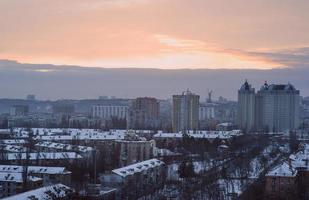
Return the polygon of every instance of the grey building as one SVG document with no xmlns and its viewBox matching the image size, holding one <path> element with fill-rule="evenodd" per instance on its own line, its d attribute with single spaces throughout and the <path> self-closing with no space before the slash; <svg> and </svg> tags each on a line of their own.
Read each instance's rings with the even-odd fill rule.
<svg viewBox="0 0 309 200">
<path fill-rule="evenodd" d="M 258 130 L 271 131 L 277 132 L 280 131 L 287 131 L 292 130 L 298 128 L 299 124 L 300 93 L 298 89 L 297 91 L 294 86 L 290 84 L 274 84 L 268 85 L 265 81 L 265 83 L 257 93 L 256 96 L 256 127 Z"/>
<path fill-rule="evenodd" d="M 140 97 L 135 99 L 132 103 L 132 107 L 130 112 L 129 123 L 129 128 L 136 129 L 150 129 L 157 128 L 159 125 L 159 119 L 160 105 L 158 100 L 154 98 L 148 97 Z"/>
<path fill-rule="evenodd" d="M 174 132 L 184 131 L 189 130 L 197 130 L 198 128 L 199 116 L 199 95 L 195 95 L 188 90 L 180 95 L 173 95 L 172 116 L 172 127 Z"/>
<path fill-rule="evenodd" d="M 238 126 L 242 129 L 247 132 L 254 131 L 262 131 L 267 132 L 271 131 L 276 132 L 293 130 L 299 128 L 299 122 L 300 96 L 300 92 L 291 84 L 274 84 L 268 85 L 266 81 L 257 93 L 255 93 L 255 89 L 246 81 L 242 86 L 238 92 Z"/>
<path fill-rule="evenodd" d="M 237 121 L 238 127 L 246 132 L 248 132 L 254 129 L 255 119 L 255 90 L 246 80 L 245 82 L 238 91 L 238 114 Z"/>
<path fill-rule="evenodd" d="M 144 199 L 154 199 L 152 198 L 147 198 L 148 195 L 153 194 L 163 188 L 166 180 L 167 169 L 165 163 L 157 159 L 150 159 L 137 163 L 120 168 L 112 170 L 111 174 L 103 174 L 100 178 L 102 185 L 113 188 L 117 188 L 117 194 L 116 199 Z"/>
</svg>

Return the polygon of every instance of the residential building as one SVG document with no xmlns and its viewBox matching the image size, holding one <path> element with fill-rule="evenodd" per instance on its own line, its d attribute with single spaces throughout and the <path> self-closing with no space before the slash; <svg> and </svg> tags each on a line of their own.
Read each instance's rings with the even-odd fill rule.
<svg viewBox="0 0 309 200">
<path fill-rule="evenodd" d="M 290 84 L 274 84 L 268 85 L 266 81 L 265 83 L 257 93 L 256 96 L 256 128 L 259 130 L 278 132 L 283 131 L 287 131 L 299 128 L 299 119 L 300 115 L 299 111 L 300 107 L 300 94 L 299 90 L 296 90 L 294 86 Z"/>
<path fill-rule="evenodd" d="M 160 107 L 159 102 L 157 99 L 149 97 L 141 97 L 134 100 L 130 111 L 130 120 L 129 127 L 133 129 L 142 129 L 157 128 L 159 124 L 159 117 Z"/>
<path fill-rule="evenodd" d="M 53 184 L 60 183 L 67 185 L 71 185 L 71 172 L 65 169 L 65 167 L 59 167 L 39 166 L 28 166 L 27 168 L 28 176 L 34 176 L 42 179 L 44 187 L 45 186 Z M 24 166 L 16 165 L 0 165 L 0 173 L 23 173 L 24 169 Z"/>
<path fill-rule="evenodd" d="M 11 107 L 10 110 L 10 116 L 24 116 L 28 115 L 29 111 L 29 106 L 25 105 L 15 105 Z"/>
<path fill-rule="evenodd" d="M 215 105 L 214 107 L 212 103 L 208 103 L 204 104 L 201 104 L 199 108 L 199 120 L 201 121 L 214 119 L 215 117 Z"/>
<path fill-rule="evenodd" d="M 128 114 L 129 108 L 128 106 L 118 105 L 96 105 L 92 107 L 92 117 L 97 118 L 105 119 L 106 120 L 110 120 L 111 118 L 126 119 L 128 118 Z"/>
<path fill-rule="evenodd" d="M 302 150 L 295 154 L 293 154 L 289 157 L 288 161 L 278 165 L 272 170 L 265 175 L 266 179 L 265 186 L 265 194 L 267 199 L 309 199 L 309 190 L 308 192 L 309 185 L 309 146 L 307 143 L 302 149 Z"/>
<path fill-rule="evenodd" d="M 33 94 L 28 94 L 26 98 L 28 101 L 35 101 L 36 100 L 36 96 Z"/>
<path fill-rule="evenodd" d="M 299 127 L 300 109 L 300 92 L 291 84 L 272 84 L 270 85 L 266 82 L 256 94 L 255 89 L 246 81 L 242 86 L 238 92 L 238 127 L 246 132 L 255 131 L 273 132 L 277 132 L 288 131 L 296 129 Z"/>
<path fill-rule="evenodd" d="M 245 82 L 238 91 L 238 127 L 246 132 L 252 131 L 254 129 L 255 117 L 255 90 L 246 80 Z"/>
<path fill-rule="evenodd" d="M 148 141 L 133 141 L 121 140 L 119 141 L 115 141 L 115 151 L 120 153 L 119 154 L 119 166 L 124 166 L 139 162 L 153 158 L 154 154 L 155 144 L 154 140 Z"/>
<path fill-rule="evenodd" d="M 74 191 L 74 190 L 69 187 L 62 184 L 57 184 L 53 185 L 47 186 L 32 190 L 19 194 L 5 198 L 3 199 L 6 200 L 27 200 L 31 199 L 40 200 L 53 199 L 70 200 L 75 198 L 72 198 Z"/>
<path fill-rule="evenodd" d="M 190 130 L 197 130 L 198 128 L 199 116 L 199 95 L 195 95 L 188 90 L 180 95 L 173 95 L 172 116 L 172 124 L 173 132 L 176 132 Z"/>
<path fill-rule="evenodd" d="M 151 159 L 145 161 L 130 165 L 120 168 L 112 170 L 111 174 L 105 174 L 100 177 L 101 181 L 104 185 L 108 187 L 117 188 L 117 199 L 137 199 L 146 195 L 153 193 L 163 187 L 166 179 L 166 168 L 165 163 L 157 159 Z"/>
<path fill-rule="evenodd" d="M 23 163 L 28 159 L 29 163 L 35 165 L 33 164 L 43 165 L 64 164 L 73 163 L 74 161 L 78 161 L 82 159 L 82 157 L 78 154 L 74 152 L 45 152 L 41 153 L 28 153 L 30 154 L 24 153 L 6 153 L 2 155 L 3 157 L 3 162 L 10 164 L 16 164 Z"/>
<path fill-rule="evenodd" d="M 8 172 L 0 172 L 0 184 L 2 188 L 2 193 L 0 193 L 0 198 L 1 198 L 17 194 L 22 192 L 24 188 L 24 182 L 23 175 L 22 173 Z M 27 176 L 27 188 L 30 189 L 36 188 L 42 186 L 42 179 L 34 176 Z"/>
</svg>

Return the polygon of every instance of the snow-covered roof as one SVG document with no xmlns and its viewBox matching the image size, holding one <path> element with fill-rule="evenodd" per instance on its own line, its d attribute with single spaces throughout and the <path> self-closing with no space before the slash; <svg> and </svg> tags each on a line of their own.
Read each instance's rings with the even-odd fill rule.
<svg viewBox="0 0 309 200">
<path fill-rule="evenodd" d="M 228 126 L 232 126 L 234 124 L 230 122 L 225 122 L 223 123 L 217 124 L 217 126 L 223 126 L 227 127 Z"/>
<path fill-rule="evenodd" d="M 22 139 L 3 139 L 5 140 L 0 140 L 0 144 L 25 144 L 26 142 L 26 140 Z"/>
<path fill-rule="evenodd" d="M 119 133 L 111 133 L 107 132 L 99 133 L 95 132 L 93 133 L 84 133 L 80 134 L 64 135 L 57 135 L 51 136 L 53 135 L 47 136 L 38 136 L 34 138 L 37 140 L 115 140 L 124 139 L 124 136 L 126 135 Z"/>
<path fill-rule="evenodd" d="M 44 152 L 42 153 L 29 153 L 29 160 L 44 159 L 54 160 L 59 159 L 81 159 L 82 157 L 78 154 L 75 152 L 51 152 L 53 153 L 48 152 Z M 18 160 L 20 159 L 25 160 L 26 158 L 26 153 L 7 153 L 3 156 L 9 160 Z"/>
<path fill-rule="evenodd" d="M 217 138 L 222 139 L 228 139 L 239 134 L 240 132 L 239 132 L 235 130 L 231 131 L 198 131 L 195 133 L 192 132 L 187 134 L 189 136 L 195 138 L 204 139 L 202 138 L 209 139 L 213 139 Z M 182 138 L 184 134 L 180 133 L 158 133 L 153 136 L 155 138 Z"/>
<path fill-rule="evenodd" d="M 145 171 L 152 168 L 160 166 L 164 164 L 165 163 L 157 159 L 151 159 L 149 160 L 144 161 L 134 164 L 130 165 L 120 168 L 112 170 L 112 172 L 122 177 L 125 177 L 129 175 L 132 175 L 139 172 Z"/>
<path fill-rule="evenodd" d="M 28 166 L 28 172 L 29 174 L 33 173 L 38 174 L 67 174 L 72 172 L 66 170 L 65 167 L 56 167 L 38 166 Z M 15 165 L 0 165 L 0 172 L 9 172 L 22 173 L 23 171 L 23 166 Z"/>
<path fill-rule="evenodd" d="M 21 183 L 23 182 L 23 178 L 22 173 L 10 172 L 0 172 L 0 182 L 16 182 Z M 43 179 L 33 176 L 28 176 L 28 180 L 30 181 L 37 182 L 35 181 L 40 181 Z"/>
<path fill-rule="evenodd" d="M 293 167 L 294 166 L 287 164 L 289 163 L 283 162 L 285 163 L 281 164 L 266 174 L 266 176 L 270 176 L 283 177 L 295 177 L 297 172 Z"/>
<path fill-rule="evenodd" d="M 12 152 L 26 152 L 26 148 L 18 145 L 14 145 L 4 144 L 6 145 L 2 145 L 0 148 L 5 151 Z"/>
<path fill-rule="evenodd" d="M 53 185 L 40 188 L 26 192 L 12 196 L 3 199 L 6 200 L 28 200 L 32 199 L 39 200 L 53 199 L 57 198 L 61 198 L 65 197 L 69 194 L 73 192 L 73 190 L 69 187 L 62 184 L 57 184 Z"/>
<path fill-rule="evenodd" d="M 93 149 L 92 147 L 84 146 L 73 145 L 69 144 L 58 143 L 43 141 L 42 142 L 38 142 L 35 146 L 39 147 L 43 147 L 48 148 L 62 150 L 71 151 L 76 150 L 80 152 L 87 153 L 87 152 L 91 152 Z"/>
</svg>

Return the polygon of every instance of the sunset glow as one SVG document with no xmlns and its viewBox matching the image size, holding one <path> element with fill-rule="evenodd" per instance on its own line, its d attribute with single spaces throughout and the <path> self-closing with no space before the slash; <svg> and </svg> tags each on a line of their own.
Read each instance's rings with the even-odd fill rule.
<svg viewBox="0 0 309 200">
<path fill-rule="evenodd" d="M 29 0 L 25 1 L 13 0 L 2 0 L 0 4 L 0 59 L 10 59 L 25 63 L 42 63 L 91 66 L 98 67 L 114 67 L 163 68 L 171 69 L 188 68 L 254 68 L 265 69 L 302 64 L 295 53 L 309 45 L 309 26 L 307 22 L 309 5 L 308 1 L 284 1 L 275 0 L 270 2 L 265 0 L 253 1 L 237 0 L 232 2 L 227 0 L 215 1 L 195 0 L 191 1 L 181 0 L 101 0 L 85 1 L 81 0 L 55 1 L 47 1 Z M 287 54 L 292 57 L 282 59 L 280 54 Z"/>
</svg>

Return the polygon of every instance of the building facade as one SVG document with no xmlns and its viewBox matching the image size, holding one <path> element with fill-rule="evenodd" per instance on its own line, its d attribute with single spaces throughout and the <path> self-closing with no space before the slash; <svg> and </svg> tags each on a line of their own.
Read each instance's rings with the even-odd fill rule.
<svg viewBox="0 0 309 200">
<path fill-rule="evenodd" d="M 141 97 L 143 98 L 138 98 L 133 101 L 132 106 L 130 113 L 130 120 L 129 127 L 133 129 L 142 129 L 157 128 L 159 124 L 159 117 L 160 107 L 159 102 L 157 99 L 148 97 Z"/>
<path fill-rule="evenodd" d="M 238 127 L 246 132 L 248 132 L 254 129 L 255 119 L 255 90 L 246 80 L 245 82 L 238 91 L 238 116 L 237 121 Z"/>
<path fill-rule="evenodd" d="M 130 165 L 120 168 L 112 170 L 112 174 L 105 174 L 102 176 L 100 178 L 102 184 L 108 187 L 117 188 L 117 195 L 116 199 L 137 199 L 141 197 L 146 196 L 153 193 L 163 187 L 166 179 L 166 167 L 165 163 L 157 159 L 144 160 L 145 161 Z"/>
<path fill-rule="evenodd" d="M 300 94 L 299 90 L 296 90 L 294 86 L 290 84 L 274 84 L 268 85 L 266 81 L 265 83 L 257 93 L 255 93 L 255 89 L 246 81 L 242 86 L 238 92 L 238 127 L 246 132 L 254 131 L 267 132 L 277 132 L 288 131 L 296 129 L 299 127 L 299 120 L 300 116 L 299 112 L 300 108 Z"/>
<path fill-rule="evenodd" d="M 107 105 L 96 105 L 92 107 L 92 117 L 97 118 L 108 120 L 114 117 L 120 119 L 127 119 L 128 115 L 129 107 L 127 106 L 115 105 L 111 106 Z"/>
<path fill-rule="evenodd" d="M 197 130 L 198 128 L 199 116 L 199 95 L 194 94 L 187 90 L 188 91 L 184 92 L 180 95 L 173 95 L 172 112 L 172 126 L 173 132 L 185 131 L 190 130 Z"/>
<path fill-rule="evenodd" d="M 206 104 L 200 105 L 199 110 L 199 120 L 203 121 L 206 120 L 210 120 L 215 118 L 215 107 L 210 103 Z"/>
<path fill-rule="evenodd" d="M 266 82 L 257 93 L 256 96 L 256 126 L 257 130 L 271 131 L 274 132 L 283 131 L 287 131 L 292 130 L 298 128 L 299 124 L 299 117 L 300 99 L 299 90 L 296 90 L 294 86 L 290 84 L 282 85 L 284 84 L 274 84 L 268 85 Z"/>
</svg>

